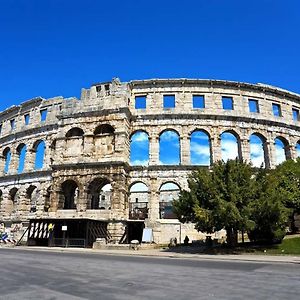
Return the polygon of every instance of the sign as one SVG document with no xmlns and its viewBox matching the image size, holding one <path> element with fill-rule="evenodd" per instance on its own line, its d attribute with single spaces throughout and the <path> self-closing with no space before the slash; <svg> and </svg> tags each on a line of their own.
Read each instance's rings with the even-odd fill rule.
<svg viewBox="0 0 300 300">
<path fill-rule="evenodd" d="M 65 225 L 62 226 L 62 231 L 67 231 L 67 226 Z"/>
<path fill-rule="evenodd" d="M 145 228 L 143 229 L 142 242 L 146 242 L 150 243 L 153 242 L 153 233 L 152 228 Z"/>
</svg>

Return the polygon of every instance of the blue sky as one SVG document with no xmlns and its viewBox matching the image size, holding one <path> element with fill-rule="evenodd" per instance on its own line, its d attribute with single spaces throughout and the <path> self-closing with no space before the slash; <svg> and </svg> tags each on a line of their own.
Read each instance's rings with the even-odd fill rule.
<svg viewBox="0 0 300 300">
<path fill-rule="evenodd" d="M 300 65 L 299 59 L 300 47 L 299 31 L 300 25 L 300 4 L 299 0 L 279 1 L 274 0 L 232 1 L 217 0 L 205 1 L 145 1 L 120 1 L 32 0 L 7 0 L 0 3 L 0 110 L 36 96 L 51 97 L 59 95 L 79 97 L 81 87 L 89 87 L 92 83 L 110 80 L 113 76 L 124 80 L 166 77 L 212 78 L 254 82 L 262 82 L 282 87 L 300 93 L 299 75 Z"/>
</svg>

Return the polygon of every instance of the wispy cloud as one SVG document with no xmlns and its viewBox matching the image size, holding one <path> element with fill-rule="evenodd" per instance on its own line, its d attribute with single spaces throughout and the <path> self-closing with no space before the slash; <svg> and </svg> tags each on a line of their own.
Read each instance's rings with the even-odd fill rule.
<svg viewBox="0 0 300 300">
<path fill-rule="evenodd" d="M 138 165 L 143 166 L 147 166 L 149 164 L 149 160 L 141 160 L 135 159 L 137 160 L 131 160 L 131 165 L 135 165 L 136 166 Z"/>
<path fill-rule="evenodd" d="M 147 192 L 148 190 L 148 189 L 147 185 L 141 182 L 139 182 L 134 184 L 133 184 L 130 189 L 130 192 Z"/>
<path fill-rule="evenodd" d="M 238 146 L 237 141 L 226 139 L 222 139 L 221 142 L 221 152 L 222 158 L 225 162 L 230 159 L 234 159 L 238 157 Z"/>
<path fill-rule="evenodd" d="M 142 131 L 138 132 L 133 135 L 132 134 L 131 141 L 134 142 L 144 142 L 148 141 L 148 135 L 144 132 L 140 132 Z"/>
</svg>

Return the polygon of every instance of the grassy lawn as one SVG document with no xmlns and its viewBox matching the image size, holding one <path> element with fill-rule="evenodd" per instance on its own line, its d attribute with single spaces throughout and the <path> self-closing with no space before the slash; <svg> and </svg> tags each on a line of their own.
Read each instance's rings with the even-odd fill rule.
<svg viewBox="0 0 300 300">
<path fill-rule="evenodd" d="M 300 255 L 300 236 L 294 237 L 289 237 L 284 239 L 281 244 L 269 245 L 255 245 L 251 243 L 239 244 L 239 246 L 235 248 L 230 248 L 222 246 L 209 248 L 204 249 L 202 253 L 211 254 L 241 254 L 274 255 Z"/>
<path fill-rule="evenodd" d="M 255 249 L 257 254 L 276 255 L 281 254 L 296 255 L 300 255 L 300 237 L 294 237 L 296 238 L 292 238 L 284 239 L 282 243 L 277 245 L 267 246 L 263 247 L 263 246 L 258 247 L 260 248 Z"/>
</svg>

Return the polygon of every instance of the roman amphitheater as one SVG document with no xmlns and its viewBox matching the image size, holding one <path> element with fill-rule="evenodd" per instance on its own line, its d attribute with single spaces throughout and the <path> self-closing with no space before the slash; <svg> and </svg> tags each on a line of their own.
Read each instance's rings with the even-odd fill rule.
<svg viewBox="0 0 300 300">
<path fill-rule="evenodd" d="M 110 243 L 127 243 L 134 239 L 141 240 L 143 228 L 149 228 L 155 243 L 168 243 L 171 237 L 182 241 L 187 234 L 191 240 L 202 238 L 203 234 L 195 231 L 192 224 L 181 224 L 172 213 L 172 199 L 178 196 L 181 189 L 187 189 L 187 175 L 198 166 L 208 167 L 214 161 L 236 157 L 270 169 L 287 158 L 296 158 L 300 153 L 300 123 L 299 119 L 300 95 L 268 85 L 216 80 L 186 79 L 163 79 L 139 80 L 123 83 L 118 78 L 109 82 L 94 84 L 88 89 L 82 89 L 80 99 L 58 97 L 47 99 L 38 97 L 7 109 L 0 113 L 0 199 L 1 227 L 18 240 L 24 232 L 29 245 L 48 245 L 50 232 L 53 231 L 53 245 L 60 245 L 67 240 L 70 246 L 91 246 L 98 237 Z"/>
</svg>

